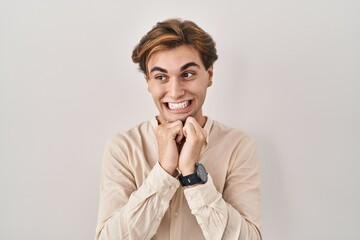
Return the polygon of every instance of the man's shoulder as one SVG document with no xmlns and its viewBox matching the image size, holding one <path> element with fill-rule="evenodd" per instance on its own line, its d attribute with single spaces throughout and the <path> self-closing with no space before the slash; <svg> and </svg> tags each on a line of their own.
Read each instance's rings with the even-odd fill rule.
<svg viewBox="0 0 360 240">
<path fill-rule="evenodd" d="M 213 120 L 212 119 L 213 124 L 211 125 L 213 125 L 211 129 L 210 134 L 214 135 L 217 138 L 229 139 L 243 141 L 254 141 L 254 138 L 252 137 L 245 131 L 240 128 L 229 125 L 219 121 Z"/>
<path fill-rule="evenodd" d="M 246 135 L 247 135 L 244 131 L 237 127 L 233 126 L 227 124 L 216 120 L 212 120 L 213 124 L 212 130 L 215 131 L 220 132 L 218 133 L 223 133 L 224 135 L 229 134 Z"/>
<path fill-rule="evenodd" d="M 115 143 L 124 142 L 132 142 L 141 141 L 142 137 L 146 136 L 150 137 L 154 131 L 154 120 L 152 119 L 150 120 L 144 121 L 137 124 L 127 130 L 123 131 L 119 131 L 110 138 L 109 141 Z"/>
</svg>

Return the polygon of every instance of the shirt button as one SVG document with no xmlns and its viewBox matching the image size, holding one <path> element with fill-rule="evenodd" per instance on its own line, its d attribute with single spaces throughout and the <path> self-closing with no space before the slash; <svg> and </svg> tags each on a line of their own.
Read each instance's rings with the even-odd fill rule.
<svg viewBox="0 0 360 240">
<path fill-rule="evenodd" d="M 175 212 L 174 216 L 175 215 L 176 218 L 178 216 L 178 212 Z"/>
</svg>

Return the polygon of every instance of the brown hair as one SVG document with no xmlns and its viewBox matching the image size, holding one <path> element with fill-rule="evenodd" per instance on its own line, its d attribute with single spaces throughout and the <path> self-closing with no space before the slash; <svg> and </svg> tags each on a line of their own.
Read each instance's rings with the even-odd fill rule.
<svg viewBox="0 0 360 240">
<path fill-rule="evenodd" d="M 218 58 L 214 42 L 211 36 L 193 22 L 188 20 L 183 21 L 178 19 L 169 19 L 162 22 L 158 22 L 140 41 L 133 51 L 132 56 L 133 63 L 138 63 L 141 71 L 147 76 L 147 64 L 152 54 L 158 51 L 172 49 L 184 45 L 188 45 L 194 47 L 199 52 L 201 60 L 204 65 L 205 69 L 208 69 Z"/>
</svg>

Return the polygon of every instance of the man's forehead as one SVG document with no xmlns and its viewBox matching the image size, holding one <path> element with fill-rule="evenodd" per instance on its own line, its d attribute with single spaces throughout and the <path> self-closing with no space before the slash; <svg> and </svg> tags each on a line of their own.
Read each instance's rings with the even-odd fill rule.
<svg viewBox="0 0 360 240">
<path fill-rule="evenodd" d="M 174 49 L 160 51 L 153 53 L 148 62 L 148 69 L 149 73 L 153 72 L 152 69 L 159 68 L 167 70 L 168 72 L 175 71 L 183 70 L 190 67 L 196 67 L 200 68 L 203 65 L 199 55 L 198 51 L 191 47 L 185 46 L 181 46 Z"/>
</svg>

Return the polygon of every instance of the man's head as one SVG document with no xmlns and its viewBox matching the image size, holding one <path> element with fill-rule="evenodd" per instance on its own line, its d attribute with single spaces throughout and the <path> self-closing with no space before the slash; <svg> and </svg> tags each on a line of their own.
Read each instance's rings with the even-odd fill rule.
<svg viewBox="0 0 360 240">
<path fill-rule="evenodd" d="M 214 42 L 211 36 L 193 22 L 191 21 L 182 21 L 178 19 L 170 19 L 162 22 L 158 22 L 141 40 L 132 52 L 132 59 L 134 63 L 138 63 L 141 71 L 148 77 L 148 72 L 147 66 L 148 62 L 154 52 L 165 50 L 169 50 L 183 45 L 187 45 L 191 46 L 198 51 L 205 69 L 208 69 L 218 58 Z"/>
<path fill-rule="evenodd" d="M 211 37 L 194 23 L 189 21 L 182 21 L 173 19 L 159 23 L 149 32 L 142 39 L 133 52 L 132 58 L 135 63 L 139 63 L 141 71 L 145 74 L 149 91 L 159 112 L 158 120 L 162 123 L 171 122 L 178 120 L 184 121 L 190 116 L 194 117 L 202 126 L 205 122 L 205 118 L 202 112 L 202 106 L 206 97 L 207 88 L 212 85 L 213 65 L 217 58 L 215 44 Z"/>
</svg>

